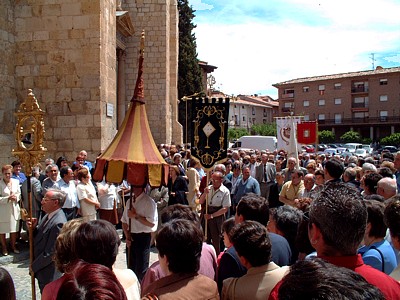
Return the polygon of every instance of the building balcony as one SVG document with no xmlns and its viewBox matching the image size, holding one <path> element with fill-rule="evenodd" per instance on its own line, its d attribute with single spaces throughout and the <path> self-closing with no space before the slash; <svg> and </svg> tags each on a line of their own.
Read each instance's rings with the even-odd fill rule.
<svg viewBox="0 0 400 300">
<path fill-rule="evenodd" d="M 318 124 L 324 126 L 342 126 L 363 125 L 378 125 L 383 123 L 388 124 L 400 124 L 400 116 L 393 116 L 389 117 L 383 116 L 381 117 L 375 117 L 353 118 L 344 118 L 340 120 L 336 119 L 330 119 L 320 120 L 319 119 Z"/>
<path fill-rule="evenodd" d="M 282 93 L 281 98 L 284 99 L 294 98 L 294 93 L 285 93 L 287 94 L 283 94 Z"/>
<path fill-rule="evenodd" d="M 353 87 L 351 88 L 351 92 L 352 94 L 359 93 L 367 93 L 369 92 L 369 88 L 366 86 L 361 86 L 357 87 Z"/>
<path fill-rule="evenodd" d="M 352 103 L 352 109 L 359 108 L 367 108 L 367 110 L 369 106 L 368 103 Z"/>
</svg>

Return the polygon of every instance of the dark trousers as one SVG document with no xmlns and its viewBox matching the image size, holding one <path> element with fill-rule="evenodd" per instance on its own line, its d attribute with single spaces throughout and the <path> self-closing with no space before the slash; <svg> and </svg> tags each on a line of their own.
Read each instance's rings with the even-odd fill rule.
<svg viewBox="0 0 400 300">
<path fill-rule="evenodd" d="M 272 181 L 271 181 L 267 183 L 265 182 L 261 182 L 260 184 L 260 188 L 261 196 L 265 198 L 267 201 L 269 198 L 270 190 L 271 186 L 275 183 Z"/>
<path fill-rule="evenodd" d="M 131 247 L 127 249 L 126 254 L 127 252 L 127 264 L 128 268 L 132 270 L 136 275 L 140 282 L 145 274 L 149 266 L 150 253 L 150 249 L 151 233 L 131 233 L 131 237 L 132 241 L 131 243 Z"/>
<path fill-rule="evenodd" d="M 208 224 L 207 243 L 211 243 L 214 247 L 217 255 L 218 256 L 221 251 L 220 247 L 221 245 L 220 240 L 221 242 L 221 233 L 222 225 L 225 220 L 225 215 L 220 216 L 212 218 L 214 219 L 208 219 Z"/>
<path fill-rule="evenodd" d="M 225 220 L 225 215 L 220 215 L 222 216 L 214 217 L 213 219 L 209 219 L 207 222 L 207 240 L 206 242 L 213 245 L 215 249 L 217 255 L 217 257 L 220 252 L 220 243 L 221 239 L 222 225 Z M 212 214 L 216 212 L 222 208 L 223 207 L 217 207 L 209 206 L 208 209 L 208 214 Z M 205 221 L 206 221 L 203 216 L 202 219 L 202 225 L 204 229 L 205 227 Z"/>
</svg>

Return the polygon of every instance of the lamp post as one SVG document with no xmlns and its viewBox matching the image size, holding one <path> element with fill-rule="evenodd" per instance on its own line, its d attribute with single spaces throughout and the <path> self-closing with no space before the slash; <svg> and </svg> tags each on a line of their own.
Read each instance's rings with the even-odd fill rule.
<svg viewBox="0 0 400 300">
<path fill-rule="evenodd" d="M 38 102 L 31 89 L 29 89 L 27 97 L 19 107 L 15 115 L 17 118 L 17 122 L 15 131 L 16 147 L 12 150 L 12 154 L 20 160 L 27 176 L 28 206 L 28 215 L 31 220 L 32 218 L 32 206 L 31 183 L 31 176 L 33 167 L 39 164 L 40 159 L 43 158 L 48 149 L 43 147 L 44 132 L 45 134 L 43 117 L 44 113 L 40 108 Z M 34 259 L 33 244 L 33 228 L 29 227 L 30 263 L 31 265 Z M 35 283 L 35 278 L 33 272 L 31 272 L 31 277 L 32 299 L 36 300 Z"/>
</svg>

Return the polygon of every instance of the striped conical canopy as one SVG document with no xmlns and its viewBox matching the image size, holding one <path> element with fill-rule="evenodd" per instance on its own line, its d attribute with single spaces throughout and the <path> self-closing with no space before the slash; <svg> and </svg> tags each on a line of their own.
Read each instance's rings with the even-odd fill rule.
<svg viewBox="0 0 400 300">
<path fill-rule="evenodd" d="M 161 155 L 154 142 L 149 126 L 144 102 L 143 83 L 143 57 L 144 33 L 142 33 L 138 77 L 136 82 L 135 91 L 125 118 L 114 139 L 102 155 L 97 158 L 96 163 L 96 167 L 93 176 L 94 181 L 102 181 L 105 175 L 106 181 L 114 183 L 121 183 L 124 179 L 133 186 L 139 186 L 143 187 L 148 184 L 152 187 L 157 187 L 167 184 L 169 167 Z"/>
</svg>

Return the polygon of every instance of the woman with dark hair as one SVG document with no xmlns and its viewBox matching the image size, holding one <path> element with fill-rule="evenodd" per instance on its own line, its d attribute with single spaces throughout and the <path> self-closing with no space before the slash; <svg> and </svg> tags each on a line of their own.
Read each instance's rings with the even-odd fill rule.
<svg viewBox="0 0 400 300">
<path fill-rule="evenodd" d="M 170 165 L 170 170 L 169 172 L 170 176 L 168 181 L 169 199 L 168 205 L 179 204 L 188 204 L 187 197 L 186 193 L 188 192 L 188 186 L 186 181 L 185 178 L 180 175 L 180 171 L 177 165 Z"/>
<path fill-rule="evenodd" d="M 68 159 L 66 157 L 62 156 L 60 156 L 57 160 L 56 165 L 58 166 L 59 170 L 63 167 L 65 166 L 69 166 Z"/>
<path fill-rule="evenodd" d="M 82 261 L 77 261 L 69 273 L 65 275 L 65 278 L 57 294 L 57 300 L 70 300 L 74 299 L 91 300 L 105 299 L 110 300 L 126 300 L 127 297 L 121 284 L 112 271 L 104 265 L 87 263 Z"/>
<path fill-rule="evenodd" d="M 11 276 L 5 268 L 0 267 L 0 284 L 1 298 L 4 299 L 11 300 L 15 300 L 16 298 L 15 289 L 13 280 Z"/>
<path fill-rule="evenodd" d="M 363 241 L 365 245 L 359 249 L 358 253 L 362 255 L 364 263 L 387 274 L 389 274 L 396 268 L 397 264 L 396 256 L 391 245 L 385 239 L 387 228 L 384 222 L 384 215 L 385 205 L 382 203 L 375 200 L 365 200 L 368 214 L 367 225 Z M 371 175 L 372 173 L 367 175 Z"/>
<path fill-rule="evenodd" d="M 156 238 L 156 246 L 159 252 L 159 259 L 161 267 L 167 276 L 160 279 L 154 282 L 143 291 L 145 295 L 144 299 L 153 299 L 154 296 L 161 300 L 166 299 L 219 299 L 217 286 L 215 281 L 205 276 L 198 273 L 203 241 L 203 234 L 200 228 L 188 220 L 177 219 L 167 223 L 164 226 L 159 232 Z"/>
<path fill-rule="evenodd" d="M 222 258 L 222 256 L 226 254 L 226 250 L 227 250 L 233 246 L 231 239 L 231 232 L 233 228 L 235 225 L 235 218 L 233 217 L 230 218 L 224 221 L 224 222 L 222 225 L 222 230 L 223 242 L 225 247 L 224 251 L 220 252 L 217 259 L 217 265 L 219 266 L 220 261 Z"/>
<path fill-rule="evenodd" d="M 56 252 L 55 259 L 57 267 L 61 272 L 70 273 L 75 261 L 79 259 L 92 264 L 101 264 L 113 271 L 125 291 L 128 300 L 140 299 L 140 289 L 138 279 L 131 269 L 112 269 L 116 259 L 120 242 L 119 237 L 113 225 L 107 221 L 103 220 L 96 220 L 87 222 L 83 222 L 78 219 L 66 223 L 61 232 L 56 243 Z M 42 300 L 51 300 L 56 299 L 58 289 L 66 279 L 65 275 L 58 280 L 53 282 L 46 286 L 43 292 Z"/>
</svg>

